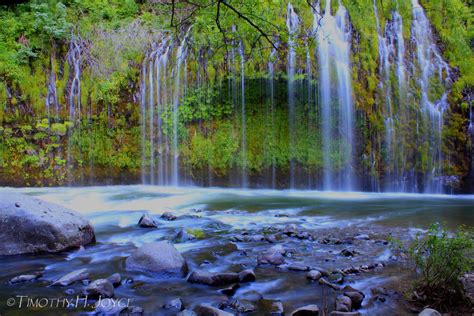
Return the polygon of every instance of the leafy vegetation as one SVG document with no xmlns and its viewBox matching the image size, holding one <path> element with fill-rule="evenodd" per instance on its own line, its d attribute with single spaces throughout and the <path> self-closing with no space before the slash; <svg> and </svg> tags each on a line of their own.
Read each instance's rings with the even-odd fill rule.
<svg viewBox="0 0 474 316">
<path fill-rule="evenodd" d="M 472 232 L 465 231 L 461 228 L 455 232 L 451 233 L 438 224 L 433 224 L 428 231 L 426 235 L 418 235 L 409 249 L 409 253 L 416 266 L 419 277 L 415 284 L 415 292 L 417 298 L 424 307 L 427 304 L 443 311 L 447 311 L 447 307 L 452 306 L 464 301 L 464 294 L 460 279 L 463 274 L 472 270 L 474 266 L 473 252 L 474 248 L 474 242 Z"/>
</svg>

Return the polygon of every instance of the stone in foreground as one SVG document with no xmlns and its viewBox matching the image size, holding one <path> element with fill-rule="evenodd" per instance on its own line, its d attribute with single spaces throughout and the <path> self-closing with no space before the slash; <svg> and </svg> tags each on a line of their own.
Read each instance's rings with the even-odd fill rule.
<svg viewBox="0 0 474 316">
<path fill-rule="evenodd" d="M 114 295 L 114 287 L 112 283 L 108 280 L 106 279 L 99 279 L 94 281 L 87 286 L 85 291 L 89 296 L 93 297 L 112 298 Z"/>
<path fill-rule="evenodd" d="M 145 244 L 139 248 L 126 259 L 126 268 L 129 270 L 133 270 L 151 273 L 159 277 L 184 277 L 188 271 L 187 263 L 183 257 L 169 241 L 161 241 L 159 242 L 154 242 Z"/>
<path fill-rule="evenodd" d="M 301 307 L 297 309 L 290 314 L 293 316 L 308 316 L 319 315 L 319 308 L 317 305 L 313 304 L 312 305 L 308 305 Z"/>
<path fill-rule="evenodd" d="M 83 269 L 76 270 L 65 275 L 56 281 L 51 284 L 51 286 L 55 286 L 58 285 L 63 286 L 67 286 L 75 282 L 84 280 L 88 278 L 89 276 L 89 272 L 87 269 L 83 268 Z"/>
<path fill-rule="evenodd" d="M 32 253 L 47 252 L 54 253 L 88 244 L 95 241 L 94 231 L 89 221 L 76 212 L 61 206 L 34 198 L 27 195 L 10 192 L 0 192 L 0 256 L 5 255 L 16 255 Z"/>
</svg>

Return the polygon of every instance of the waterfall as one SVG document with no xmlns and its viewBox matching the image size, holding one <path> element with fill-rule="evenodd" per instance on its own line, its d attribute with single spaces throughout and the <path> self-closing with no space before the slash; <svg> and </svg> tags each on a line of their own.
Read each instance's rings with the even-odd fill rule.
<svg viewBox="0 0 474 316">
<path fill-rule="evenodd" d="M 70 67 L 73 71 L 72 81 L 68 100 L 69 106 L 69 114 L 71 122 L 76 122 L 76 120 L 80 120 L 81 116 L 81 81 L 80 77 L 81 75 L 81 56 L 82 52 L 77 38 L 73 35 L 69 46 L 69 50 L 67 55 L 67 59 Z"/>
<path fill-rule="evenodd" d="M 52 105 L 54 107 L 56 111 L 56 115 L 58 115 L 59 109 L 58 103 L 58 99 L 56 85 L 56 76 L 54 68 L 54 51 L 52 51 L 50 57 L 50 67 L 51 67 L 48 86 L 48 92 L 46 98 L 45 103 L 48 119 L 49 121 L 50 117 L 50 113 Z"/>
<path fill-rule="evenodd" d="M 275 127 L 276 129 L 275 122 L 275 108 L 274 85 L 274 59 L 276 54 L 276 50 L 277 49 L 273 48 L 270 55 L 270 60 L 267 65 L 268 66 L 269 80 L 268 78 L 269 94 L 270 102 L 271 110 L 270 108 L 271 114 L 271 132 L 272 146 L 275 147 L 276 139 Z M 272 147 L 272 155 L 271 159 L 272 163 L 271 170 L 271 188 L 274 189 L 276 188 L 276 159 L 274 154 L 274 150 Z"/>
<path fill-rule="evenodd" d="M 331 1 L 327 0 L 326 7 L 322 20 L 314 12 L 314 22 L 320 24 L 316 34 L 318 44 L 319 62 L 320 70 L 319 81 L 321 100 L 321 126 L 323 161 L 323 190 L 354 190 L 353 159 L 354 129 L 353 125 L 354 115 L 352 95 L 351 70 L 349 55 L 350 51 L 351 29 L 346 23 L 348 17 L 346 9 L 341 3 L 335 16 L 331 16 Z M 335 171 L 337 171 L 337 181 L 335 177 Z M 340 166 L 334 164 L 334 159 Z"/>
<path fill-rule="evenodd" d="M 420 73 L 417 77 L 417 84 L 421 93 L 420 107 L 424 126 L 423 145 L 428 146 L 428 151 L 429 163 L 425 172 L 424 187 L 424 192 L 435 193 L 442 193 L 443 173 L 442 131 L 444 122 L 444 114 L 449 105 L 447 101 L 447 96 L 451 85 L 449 65 L 444 61 L 436 45 L 429 21 L 417 0 L 412 0 L 412 10 L 413 15 L 411 35 L 411 40 L 416 48 L 415 56 L 416 64 L 416 70 Z M 433 81 L 437 81 L 445 88 L 442 94 L 433 96 L 432 89 Z"/>
<path fill-rule="evenodd" d="M 240 58 L 241 82 L 241 140 L 242 162 L 242 187 L 245 188 L 248 186 L 248 165 L 246 131 L 246 115 L 245 92 L 245 57 L 243 43 L 244 42 L 240 41 L 238 50 Z"/>
<path fill-rule="evenodd" d="M 290 188 L 293 188 L 295 183 L 295 159 L 294 159 L 296 135 L 295 134 L 295 101 L 294 80 L 296 63 L 295 38 L 298 34 L 299 23 L 299 19 L 291 3 L 288 3 L 287 10 L 286 25 L 289 33 L 288 46 L 288 63 L 287 67 L 288 85 L 288 108 L 289 132 L 290 160 Z"/>
</svg>

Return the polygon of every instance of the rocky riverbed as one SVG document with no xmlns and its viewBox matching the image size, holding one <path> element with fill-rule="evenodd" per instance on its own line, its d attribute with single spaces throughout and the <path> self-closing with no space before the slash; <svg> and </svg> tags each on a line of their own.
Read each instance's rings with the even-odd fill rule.
<svg viewBox="0 0 474 316">
<path fill-rule="evenodd" d="M 403 297 L 413 278 L 405 256 L 392 245 L 392 241 L 407 243 L 433 221 L 448 218 L 453 226 L 459 221 L 473 224 L 473 200 L 469 197 L 450 197 L 396 196 L 367 194 L 349 195 L 345 198 L 313 192 L 243 191 L 200 189 L 176 189 L 133 186 L 127 187 L 51 189 L 29 189 L 20 191 L 76 210 L 90 220 L 95 232 L 96 242 L 53 254 L 48 253 L 1 257 L 0 274 L 0 310 L 8 315 L 49 314 L 60 311 L 75 314 L 102 312 L 145 313 L 156 315 L 221 315 L 234 314 L 257 315 L 326 315 L 365 315 L 418 314 Z M 30 298 L 35 306 L 25 306 Z"/>
</svg>

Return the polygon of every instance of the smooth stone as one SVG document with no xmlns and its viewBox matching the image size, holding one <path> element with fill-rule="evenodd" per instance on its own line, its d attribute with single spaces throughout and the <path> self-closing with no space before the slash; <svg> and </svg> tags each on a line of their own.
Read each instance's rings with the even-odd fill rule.
<svg viewBox="0 0 474 316">
<path fill-rule="evenodd" d="M 63 276 L 59 279 L 53 282 L 51 286 L 61 285 L 59 286 L 67 286 L 75 282 L 84 280 L 88 278 L 89 277 L 89 273 L 88 269 L 84 268 L 82 269 L 76 270 L 67 274 Z"/>
<path fill-rule="evenodd" d="M 233 314 L 226 312 L 222 310 L 218 309 L 206 304 L 200 304 L 195 310 L 195 311 L 198 316 L 233 316 Z"/>
<path fill-rule="evenodd" d="M 257 258 L 257 262 L 259 265 L 266 264 L 276 265 L 280 265 L 285 263 L 285 260 L 283 256 L 284 251 L 283 247 L 274 246 L 267 250 L 260 253 Z"/>
<path fill-rule="evenodd" d="M 363 240 L 368 240 L 370 239 L 369 235 L 365 234 L 359 234 L 355 236 L 354 239 Z"/>
<path fill-rule="evenodd" d="M 293 316 L 306 316 L 319 315 L 319 309 L 318 305 L 312 304 L 313 305 L 308 305 L 301 307 L 297 309 L 290 314 Z"/>
<path fill-rule="evenodd" d="M 84 217 L 78 213 L 62 206 L 44 201 L 22 194 L 11 192 L 0 192 L 0 256 L 11 255 L 17 255 L 44 252 L 55 253 L 95 242 L 95 236 L 93 228 L 90 222 Z"/>
<path fill-rule="evenodd" d="M 322 276 L 321 272 L 317 270 L 312 270 L 308 272 L 306 276 L 307 278 L 314 281 L 318 281 Z"/>
<path fill-rule="evenodd" d="M 441 314 L 437 311 L 433 309 L 429 308 L 427 308 L 422 311 L 422 312 L 417 315 L 420 316 L 441 316 Z"/>
<path fill-rule="evenodd" d="M 256 280 L 256 276 L 253 270 L 251 269 L 247 269 L 240 272 L 239 272 L 238 276 L 241 283 L 252 282 Z"/>
<path fill-rule="evenodd" d="M 290 263 L 287 268 L 289 269 L 287 270 L 298 271 L 308 271 L 309 269 L 309 267 L 303 264 L 298 262 L 293 262 L 295 263 Z"/>
<path fill-rule="evenodd" d="M 195 283 L 208 285 L 213 286 L 219 286 L 226 285 L 239 282 L 239 274 L 235 273 L 215 273 L 203 271 L 193 271 L 188 278 L 188 283 Z"/>
<path fill-rule="evenodd" d="M 342 255 L 346 257 L 353 257 L 355 254 L 355 252 L 347 249 L 343 249 L 340 253 L 340 255 Z"/>
<path fill-rule="evenodd" d="M 168 221 L 172 221 L 177 219 L 177 217 L 170 212 L 164 212 L 161 216 L 160 218 L 164 219 Z"/>
<path fill-rule="evenodd" d="M 221 293 L 228 296 L 233 296 L 237 290 L 239 287 L 240 289 L 240 285 L 236 283 L 237 284 L 233 284 L 228 287 L 219 290 L 220 294 Z"/>
<path fill-rule="evenodd" d="M 85 290 L 87 294 L 88 295 L 94 297 L 101 297 L 110 298 L 114 296 L 114 287 L 112 283 L 108 280 L 106 279 L 99 279 L 94 281 L 87 286 Z"/>
<path fill-rule="evenodd" d="M 251 302 L 255 302 L 259 301 L 263 299 L 263 295 L 260 293 L 254 290 L 250 290 L 252 291 L 248 291 L 237 296 L 240 299 L 246 300 Z"/>
<path fill-rule="evenodd" d="M 154 219 L 148 214 L 143 214 L 139 220 L 138 224 L 140 227 L 147 228 L 156 228 L 157 226 L 157 225 Z"/>
<path fill-rule="evenodd" d="M 124 302 L 119 300 L 108 298 L 104 298 L 106 299 L 101 299 L 96 302 L 95 305 L 95 311 L 97 314 L 106 315 L 119 315 L 123 310 L 127 309 L 127 307 L 126 302 Z"/>
<path fill-rule="evenodd" d="M 186 310 L 186 309 L 182 311 L 175 315 L 178 316 L 197 316 L 197 315 L 194 311 L 188 310 Z"/>
<path fill-rule="evenodd" d="M 162 241 L 158 242 L 154 242 L 145 244 L 133 252 L 126 260 L 126 268 L 129 270 L 134 270 L 153 273 L 164 277 L 182 277 L 186 276 L 188 269 L 187 263 L 183 257 L 169 241 Z"/>
<path fill-rule="evenodd" d="M 271 306 L 270 313 L 270 315 L 275 316 L 283 316 L 284 314 L 284 307 L 282 302 L 280 301 L 274 301 Z"/>
<path fill-rule="evenodd" d="M 196 239 L 197 238 L 193 235 L 187 232 L 186 229 L 182 228 L 181 228 L 174 238 L 174 241 L 177 242 L 184 242 Z"/>
<path fill-rule="evenodd" d="M 14 284 L 32 281 L 37 279 L 41 277 L 44 274 L 41 272 L 36 272 L 32 274 L 30 274 L 20 275 L 13 278 L 9 281 L 10 284 Z"/>
<path fill-rule="evenodd" d="M 349 312 L 352 310 L 352 302 L 350 298 L 344 295 L 338 295 L 336 298 L 335 304 L 336 306 L 336 311 Z"/>
<path fill-rule="evenodd" d="M 360 308 L 365 296 L 362 292 L 356 291 L 346 291 L 348 292 L 344 292 L 344 295 L 350 298 L 352 302 L 352 307 L 356 309 Z"/>
<path fill-rule="evenodd" d="M 165 303 L 163 306 L 164 309 L 176 309 L 180 311 L 181 311 L 184 309 L 184 305 L 181 299 L 182 298 L 175 298 Z"/>
<path fill-rule="evenodd" d="M 106 278 L 108 281 L 114 285 L 114 287 L 118 287 L 121 283 L 121 275 L 119 273 L 115 273 Z"/>
</svg>

